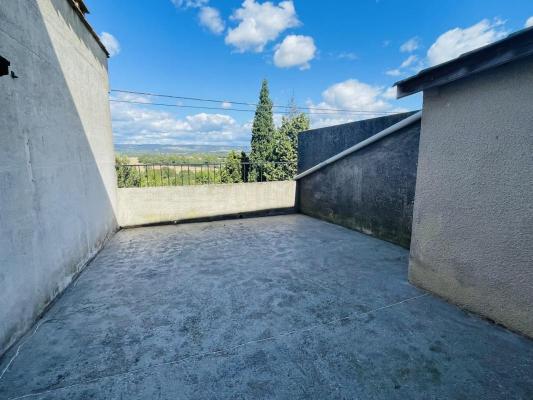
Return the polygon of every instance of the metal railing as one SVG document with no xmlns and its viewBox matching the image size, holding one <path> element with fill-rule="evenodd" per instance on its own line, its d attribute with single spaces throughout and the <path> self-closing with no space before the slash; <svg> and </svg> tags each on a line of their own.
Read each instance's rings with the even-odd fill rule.
<svg viewBox="0 0 533 400">
<path fill-rule="evenodd" d="M 128 164 L 116 163 L 118 187 L 143 187 L 176 186 L 235 183 L 278 181 L 292 180 L 296 173 L 297 167 L 296 163 L 282 162 L 273 162 L 257 163 L 246 162 L 242 163 L 200 163 L 192 164 L 170 163 L 146 164 Z"/>
</svg>

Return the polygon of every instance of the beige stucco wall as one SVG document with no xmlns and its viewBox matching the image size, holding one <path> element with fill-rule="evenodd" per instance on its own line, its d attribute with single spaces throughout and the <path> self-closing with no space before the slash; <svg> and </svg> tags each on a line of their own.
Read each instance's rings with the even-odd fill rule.
<svg viewBox="0 0 533 400">
<path fill-rule="evenodd" d="M 425 92 L 414 209 L 409 275 L 412 282 L 470 310 L 492 319 L 508 327 L 533 337 L 533 57 L 466 79 Z"/>
<path fill-rule="evenodd" d="M 180 186 L 172 187 L 134 188 L 124 188 L 118 189 L 119 224 L 123 227 L 178 221 L 183 221 L 224 216 L 229 216 L 250 213 L 257 213 L 269 211 L 294 209 L 295 203 L 296 182 L 292 181 L 276 182 Z"/>
<path fill-rule="evenodd" d="M 117 228 L 115 215 L 116 197 L 116 184 L 108 92 L 107 57 L 67 0 L 0 0 L 0 54 L 11 61 L 12 70 L 18 75 L 18 80 L 5 76 L 0 78 L 0 343 L 0 354 L 28 329 L 42 311 L 71 281 L 74 276 Z"/>
</svg>

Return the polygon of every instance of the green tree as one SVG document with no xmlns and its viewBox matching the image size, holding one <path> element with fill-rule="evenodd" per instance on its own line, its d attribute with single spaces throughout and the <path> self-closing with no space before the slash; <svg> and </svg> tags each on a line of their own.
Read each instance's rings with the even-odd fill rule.
<svg viewBox="0 0 533 400">
<path fill-rule="evenodd" d="M 127 156 L 116 155 L 115 159 L 116 165 L 117 179 L 117 183 L 119 188 L 130 187 L 136 187 L 140 186 L 141 178 L 137 171 L 132 167 L 128 166 L 129 160 Z"/>
<path fill-rule="evenodd" d="M 294 100 L 291 100 L 291 112 L 282 118 L 282 123 L 279 129 L 276 130 L 275 139 L 275 144 L 273 148 L 273 155 L 272 160 L 280 164 L 273 164 L 267 173 L 267 180 L 280 180 L 291 179 L 296 175 L 297 169 L 297 159 L 298 133 L 309 130 L 310 124 L 310 120 L 306 114 L 299 112 Z"/>
<path fill-rule="evenodd" d="M 251 144 L 250 162 L 252 162 L 249 179 L 251 181 L 256 181 L 265 180 L 263 170 L 272 160 L 272 152 L 274 145 L 275 128 L 273 120 L 273 104 L 270 98 L 267 80 L 265 78 L 262 83 L 259 99 L 253 122 Z"/>
<path fill-rule="evenodd" d="M 237 152 L 233 150 L 228 153 L 224 165 L 222 169 L 221 176 L 222 183 L 239 183 L 243 182 L 242 158 L 242 154 L 237 153 Z"/>
</svg>

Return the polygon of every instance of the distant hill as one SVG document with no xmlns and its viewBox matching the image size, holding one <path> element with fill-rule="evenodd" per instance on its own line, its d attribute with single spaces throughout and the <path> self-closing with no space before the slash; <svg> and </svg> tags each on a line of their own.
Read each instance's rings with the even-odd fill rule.
<svg viewBox="0 0 533 400">
<path fill-rule="evenodd" d="M 202 153 L 206 154 L 213 153 L 215 154 L 226 153 L 232 150 L 244 151 L 249 152 L 250 150 L 249 146 L 234 146 L 212 145 L 172 145 L 150 144 L 115 144 L 115 151 L 118 153 L 133 155 L 138 154 L 184 154 L 182 155 Z"/>
</svg>

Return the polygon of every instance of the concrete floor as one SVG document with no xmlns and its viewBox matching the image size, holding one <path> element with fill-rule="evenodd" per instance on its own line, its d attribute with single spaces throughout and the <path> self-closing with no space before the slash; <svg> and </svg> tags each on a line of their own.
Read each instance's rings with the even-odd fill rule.
<svg viewBox="0 0 533 400">
<path fill-rule="evenodd" d="M 467 313 L 410 285 L 406 280 L 408 252 L 397 246 L 327 223 L 299 215 L 133 229 L 119 232 L 36 326 L 0 362 L 0 399 L 77 399 L 465 399 L 533 399 L 533 342 Z"/>
</svg>

